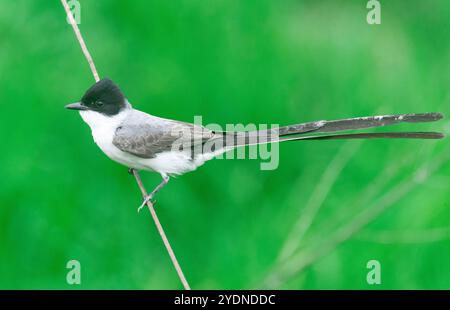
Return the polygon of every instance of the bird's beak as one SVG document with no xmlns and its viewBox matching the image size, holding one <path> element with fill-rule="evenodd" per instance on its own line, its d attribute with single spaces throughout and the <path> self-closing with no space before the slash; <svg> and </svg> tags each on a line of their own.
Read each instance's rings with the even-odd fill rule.
<svg viewBox="0 0 450 310">
<path fill-rule="evenodd" d="M 74 103 L 70 104 L 69 104 L 64 107 L 67 109 L 74 110 L 78 110 L 83 111 L 81 110 L 85 110 L 89 109 L 85 106 L 81 104 L 83 103 L 79 102 Z"/>
</svg>

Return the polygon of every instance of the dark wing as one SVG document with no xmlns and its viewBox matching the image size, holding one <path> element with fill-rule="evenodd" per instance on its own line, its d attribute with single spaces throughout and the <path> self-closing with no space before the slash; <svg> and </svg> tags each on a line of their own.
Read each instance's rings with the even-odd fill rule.
<svg viewBox="0 0 450 310">
<path fill-rule="evenodd" d="M 192 124 L 158 118 L 143 113 L 141 114 L 135 114 L 128 118 L 117 128 L 113 140 L 113 144 L 122 151 L 129 153 L 142 158 L 153 158 L 159 153 L 172 150 L 188 150 L 193 148 L 197 144 L 202 144 L 215 136 L 215 133 L 203 127 Z"/>
</svg>

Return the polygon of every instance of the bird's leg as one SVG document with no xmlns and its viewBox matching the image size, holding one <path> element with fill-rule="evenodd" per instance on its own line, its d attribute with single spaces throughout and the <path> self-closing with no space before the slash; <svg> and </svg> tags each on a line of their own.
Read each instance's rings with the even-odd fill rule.
<svg viewBox="0 0 450 310">
<path fill-rule="evenodd" d="M 163 180 L 162 181 L 150 194 L 145 197 L 143 202 L 139 208 L 138 209 L 138 213 L 147 203 L 147 202 L 151 200 L 156 194 L 157 193 L 168 183 L 170 178 L 166 175 L 162 175 Z"/>
<path fill-rule="evenodd" d="M 128 168 L 128 172 L 130 175 L 134 175 L 134 170 L 136 169 L 132 168 Z"/>
</svg>

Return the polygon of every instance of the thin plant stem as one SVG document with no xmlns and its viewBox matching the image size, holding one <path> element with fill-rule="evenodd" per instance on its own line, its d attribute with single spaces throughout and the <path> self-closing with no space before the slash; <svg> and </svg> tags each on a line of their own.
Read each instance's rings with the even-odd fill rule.
<svg viewBox="0 0 450 310">
<path fill-rule="evenodd" d="M 99 75 L 96 68 L 93 60 L 85 43 L 81 33 L 75 20 L 70 10 L 70 8 L 66 0 L 61 0 L 63 6 L 67 14 L 67 16 L 82 50 L 85 57 L 88 62 L 89 65 L 94 77 L 95 81 L 97 82 L 100 80 Z"/>
<path fill-rule="evenodd" d="M 180 280 L 185 290 L 190 290 L 190 287 L 179 264 L 177 259 L 168 239 L 160 222 L 157 215 L 152 203 L 148 200 L 147 205 L 157 229 L 160 235 Z M 75 33 L 77 39 L 80 45 L 85 57 L 88 62 L 93 75 L 96 82 L 100 80 L 98 73 L 93 60 L 83 39 L 82 35 L 72 14 L 69 6 L 66 0 L 60 0 L 65 10 L 68 17 L 70 23 Z M 147 196 L 147 192 L 139 175 L 138 171 L 133 169 L 133 174 L 140 189 L 144 198 Z"/>
<path fill-rule="evenodd" d="M 159 233 L 173 264 L 180 279 L 183 285 L 186 290 L 190 290 L 190 287 L 178 262 L 174 252 L 167 237 L 161 224 L 159 220 L 153 205 L 149 200 L 147 204 L 156 226 Z M 144 198 L 147 196 L 147 192 L 144 186 L 139 174 L 137 170 L 133 169 L 132 171 L 135 178 Z"/>
</svg>

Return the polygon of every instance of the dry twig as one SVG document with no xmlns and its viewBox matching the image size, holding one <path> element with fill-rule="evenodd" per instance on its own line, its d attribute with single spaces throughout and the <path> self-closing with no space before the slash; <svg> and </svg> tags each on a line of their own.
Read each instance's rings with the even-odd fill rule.
<svg viewBox="0 0 450 310">
<path fill-rule="evenodd" d="M 149 200 L 147 203 L 149 210 L 164 244 L 178 275 L 183 285 L 184 289 L 190 290 L 190 287 L 178 262 L 174 252 L 172 248 L 161 224 L 154 209 L 153 205 Z M 85 57 L 87 60 L 96 82 L 100 80 L 99 76 L 92 58 L 83 39 L 83 38 L 75 20 L 70 10 L 70 8 L 66 0 L 61 0 L 63 6 L 65 10 L 68 17 L 70 23 L 75 33 L 77 40 L 78 40 Z M 147 192 L 145 188 L 139 175 L 138 171 L 133 169 L 133 174 L 140 189 L 144 198 L 147 196 Z"/>
</svg>

